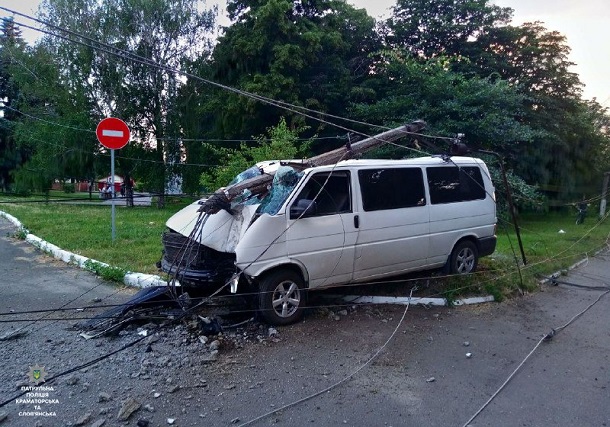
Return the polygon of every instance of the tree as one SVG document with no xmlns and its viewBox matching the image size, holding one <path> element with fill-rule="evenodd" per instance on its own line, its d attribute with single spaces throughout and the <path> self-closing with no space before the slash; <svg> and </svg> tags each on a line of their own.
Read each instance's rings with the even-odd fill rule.
<svg viewBox="0 0 610 427">
<path fill-rule="evenodd" d="M 20 88 L 17 116 L 19 120 L 15 125 L 15 138 L 19 145 L 20 149 L 28 153 L 28 160 L 15 174 L 16 183 L 20 189 L 32 189 L 48 191 L 54 179 L 83 178 L 91 175 L 96 160 L 97 144 L 94 130 L 95 126 L 90 114 L 93 106 L 83 92 L 82 87 L 74 85 L 69 91 L 69 84 L 62 72 L 62 66 L 59 62 L 52 46 L 42 43 L 35 47 L 28 49 L 11 70 L 12 77 Z"/>
<path fill-rule="evenodd" d="M 548 31 L 539 21 L 516 27 L 506 26 L 492 29 L 471 43 L 463 53 L 470 60 L 461 62 L 458 69 L 462 72 L 497 76 L 507 81 L 524 95 L 524 121 L 536 130 L 536 138 L 528 144 L 520 144 L 517 154 L 516 168 L 519 174 L 528 181 L 553 190 L 555 197 L 569 194 L 596 179 L 591 173 L 596 169 L 591 167 L 599 157 L 601 148 L 599 134 L 594 127 L 588 105 L 581 100 L 582 84 L 576 74 L 571 71 L 573 64 L 568 57 L 570 50 L 565 37 L 556 31 Z"/>
<path fill-rule="evenodd" d="M 81 45 L 60 39 L 47 39 L 46 42 L 55 47 L 58 60 L 65 65 L 62 70 L 70 88 L 79 87 L 94 104 L 90 114 L 95 120 L 111 115 L 120 117 L 128 123 L 136 144 L 130 144 L 121 154 L 136 155 L 144 161 L 135 164 L 137 172 L 151 190 L 158 192 L 162 203 L 168 173 L 164 162 L 179 162 L 181 158 L 181 132 L 175 101 L 182 81 L 174 70 L 179 70 L 184 61 L 206 53 L 209 48 L 208 34 L 213 29 L 214 15 L 212 11 L 205 11 L 200 0 L 107 0 L 100 2 L 93 0 L 46 0 L 44 20 L 88 37 Z M 134 164 L 128 161 L 125 165 L 127 173 L 134 168 Z"/>
<path fill-rule="evenodd" d="M 460 53 L 467 58 L 469 62 L 462 62 L 460 72 L 475 72 L 479 75 L 488 76 L 495 73 L 532 97 L 545 96 L 576 99 L 580 98 L 582 85 L 576 73 L 569 71 L 574 64 L 568 58 L 570 51 L 565 36 L 556 31 L 548 31 L 539 21 L 518 26 L 503 26 L 490 29 L 475 40 L 465 45 Z"/>
<path fill-rule="evenodd" d="M 360 103 L 354 105 L 354 113 L 360 120 L 372 123 L 381 123 L 390 127 L 417 119 L 424 119 L 427 123 L 426 133 L 453 138 L 459 133 L 464 133 L 470 145 L 474 148 L 489 149 L 509 154 L 515 141 L 529 141 L 533 138 L 532 130 L 521 122 L 523 114 L 523 97 L 505 81 L 479 78 L 467 78 L 461 74 L 450 71 L 451 61 L 440 58 L 423 64 L 407 55 L 401 55 L 394 51 L 390 51 L 384 57 L 384 68 L 379 68 L 375 78 L 369 81 L 377 94 L 377 100 L 372 103 Z M 442 139 L 437 140 L 425 138 L 421 141 L 437 145 L 440 152 L 448 152 L 449 142 Z"/>
<path fill-rule="evenodd" d="M 597 169 L 585 166 L 599 163 L 603 140 L 591 122 L 590 107 L 580 100 L 582 87 L 577 75 L 570 70 L 574 64 L 567 58 L 570 50 L 563 35 L 555 31 L 548 31 L 540 22 L 528 23 L 518 26 L 507 25 L 512 13 L 510 9 L 491 5 L 488 0 L 435 0 L 425 3 L 409 0 L 398 0 L 393 16 L 386 23 L 385 42 L 394 49 L 402 48 L 414 59 L 429 66 L 432 59 L 442 56 L 451 59 L 446 65 L 448 71 L 460 76 L 459 83 L 452 87 L 445 84 L 447 100 L 441 104 L 447 106 L 453 103 L 456 108 L 448 117 L 454 117 L 472 130 L 465 132 L 482 143 L 481 137 L 491 138 L 487 144 L 492 145 L 507 158 L 517 174 L 529 182 L 548 188 L 559 189 L 555 196 L 569 193 L 586 182 L 596 181 L 591 172 Z M 501 97 L 500 88 L 510 86 L 512 95 L 518 95 L 519 101 L 510 95 L 505 109 L 498 109 L 484 99 L 492 101 L 493 97 L 480 98 L 477 94 L 493 92 L 475 90 L 484 80 L 488 89 L 495 85 L 495 94 Z M 440 115 L 445 108 L 437 108 L 424 118 L 435 127 L 432 117 L 446 124 L 450 122 Z M 427 105 L 436 102 L 428 97 L 432 94 L 415 88 L 415 98 Z M 480 119 L 473 122 L 471 113 L 480 114 Z M 498 133 L 489 132 L 484 130 L 497 129 Z"/>
<path fill-rule="evenodd" d="M 13 181 L 12 174 L 25 160 L 25 152 L 18 147 L 14 137 L 15 125 L 18 118 L 18 114 L 15 109 L 17 105 L 20 90 L 11 73 L 11 68 L 22 54 L 25 48 L 25 43 L 22 37 L 21 32 L 12 19 L 8 18 L 3 20 L 0 29 L 0 97 L 1 103 L 0 109 L 1 113 L 0 118 L 0 188 L 4 191 L 8 191 Z"/>
<path fill-rule="evenodd" d="M 287 125 L 285 119 L 281 118 L 277 125 L 268 129 L 266 135 L 258 136 L 256 146 L 249 146 L 244 143 L 237 149 L 211 148 L 217 152 L 218 156 L 224 159 L 223 164 L 210 169 L 201 175 L 201 183 L 208 192 L 212 192 L 221 187 L 225 186 L 238 174 L 259 162 L 271 160 L 286 160 L 306 157 L 308 149 L 311 144 L 311 140 L 304 143 L 298 142 L 298 135 L 303 132 L 305 128 L 290 129 Z"/>
<path fill-rule="evenodd" d="M 386 43 L 391 47 L 406 50 L 415 58 L 427 59 L 438 56 L 449 57 L 459 55 L 470 41 L 483 35 L 488 31 L 496 26 L 508 23 L 512 15 L 512 9 L 490 4 L 489 0 L 429 0 L 425 2 L 418 0 L 397 0 L 396 4 L 392 9 L 392 16 L 386 21 Z"/>
<path fill-rule="evenodd" d="M 279 101 L 340 116 L 346 113 L 350 98 L 359 96 L 359 85 L 368 77 L 372 60 L 368 55 L 379 47 L 379 40 L 374 31 L 375 21 L 362 10 L 355 9 L 343 0 L 231 0 L 227 8 L 233 23 L 218 41 L 210 63 L 203 66 L 205 74 L 226 85 Z M 214 90 L 211 96 L 201 104 L 207 112 L 216 111 L 209 124 L 215 136 L 223 138 L 246 138 L 263 133 L 265 129 L 277 123 L 280 117 L 285 117 L 290 127 L 305 124 L 310 127 L 310 134 L 336 131 L 315 120 L 304 119 L 295 109 L 274 107 L 262 102 L 224 91 Z M 201 94 L 204 89 L 193 89 Z"/>
</svg>

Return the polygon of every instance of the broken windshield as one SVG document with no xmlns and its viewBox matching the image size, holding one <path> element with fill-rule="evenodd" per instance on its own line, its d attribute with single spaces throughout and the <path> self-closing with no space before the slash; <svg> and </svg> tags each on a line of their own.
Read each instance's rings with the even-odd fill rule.
<svg viewBox="0 0 610 427">
<path fill-rule="evenodd" d="M 239 183 L 248 179 L 261 175 L 262 173 L 261 169 L 256 165 L 255 165 L 238 174 L 228 185 L 231 186 L 231 185 Z"/>
<path fill-rule="evenodd" d="M 303 172 L 297 172 L 294 168 L 286 166 L 280 166 L 274 176 L 270 191 L 263 199 L 259 208 L 258 209 L 258 213 L 266 213 L 272 215 L 276 215 L 303 175 Z"/>
</svg>

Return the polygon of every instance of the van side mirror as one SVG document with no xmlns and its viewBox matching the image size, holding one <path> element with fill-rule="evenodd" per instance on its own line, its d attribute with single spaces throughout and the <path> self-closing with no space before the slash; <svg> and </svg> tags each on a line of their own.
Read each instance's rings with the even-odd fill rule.
<svg viewBox="0 0 610 427">
<path fill-rule="evenodd" d="M 317 213 L 317 204 L 314 200 L 310 199 L 301 199 L 291 206 L 290 211 L 290 218 L 294 219 L 313 216 Z"/>
</svg>

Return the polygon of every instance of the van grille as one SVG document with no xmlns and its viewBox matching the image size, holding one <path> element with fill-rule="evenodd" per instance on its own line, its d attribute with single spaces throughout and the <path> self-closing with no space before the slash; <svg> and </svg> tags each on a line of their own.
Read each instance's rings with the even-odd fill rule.
<svg viewBox="0 0 610 427">
<path fill-rule="evenodd" d="M 167 263 L 174 266 L 190 268 L 214 268 L 221 264 L 228 264 L 233 265 L 235 259 L 235 255 L 230 253 L 220 252 L 194 241 L 183 235 L 172 230 L 168 230 L 163 233 L 162 240 L 164 251 L 164 257 Z"/>
</svg>

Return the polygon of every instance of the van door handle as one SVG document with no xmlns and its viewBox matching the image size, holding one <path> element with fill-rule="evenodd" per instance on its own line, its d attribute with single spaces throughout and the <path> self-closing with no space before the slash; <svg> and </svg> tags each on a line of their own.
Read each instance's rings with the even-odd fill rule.
<svg viewBox="0 0 610 427">
<path fill-rule="evenodd" d="M 354 226 L 355 228 L 359 228 L 359 217 L 360 216 L 356 215 L 354 217 Z"/>
</svg>

